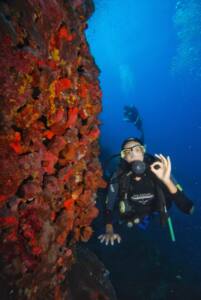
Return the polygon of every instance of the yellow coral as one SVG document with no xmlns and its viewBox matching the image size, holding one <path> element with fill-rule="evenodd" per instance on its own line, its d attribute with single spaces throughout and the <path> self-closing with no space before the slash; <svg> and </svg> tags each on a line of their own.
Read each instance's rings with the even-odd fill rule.
<svg viewBox="0 0 201 300">
<path fill-rule="evenodd" d="M 25 74 L 23 80 L 23 84 L 20 86 L 18 91 L 20 95 L 24 94 L 25 90 L 26 90 L 28 85 L 32 82 L 33 79 L 31 78 L 33 77 L 27 74 Z"/>
<path fill-rule="evenodd" d="M 60 59 L 59 51 L 56 47 L 55 49 L 53 49 L 51 53 L 52 59 L 56 62 L 58 62 Z"/>
<path fill-rule="evenodd" d="M 50 97 L 49 96 L 50 110 L 51 114 L 54 114 L 56 110 L 55 103 L 54 104 L 55 92 L 55 81 L 53 81 L 50 85 L 49 87 Z"/>
<path fill-rule="evenodd" d="M 77 98 L 76 95 L 69 94 L 71 95 L 67 95 L 66 100 L 69 105 L 73 105 L 77 102 Z"/>
</svg>

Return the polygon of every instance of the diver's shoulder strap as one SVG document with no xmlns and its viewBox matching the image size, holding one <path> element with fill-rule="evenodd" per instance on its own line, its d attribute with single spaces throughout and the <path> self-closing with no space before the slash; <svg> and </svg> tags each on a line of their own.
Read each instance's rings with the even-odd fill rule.
<svg viewBox="0 0 201 300">
<path fill-rule="evenodd" d="M 165 225 L 169 218 L 168 212 L 167 211 L 166 200 L 164 192 L 161 187 L 159 183 L 156 183 L 156 190 L 158 202 L 159 206 L 158 204 L 158 210 L 160 214 L 160 221 L 161 225 Z"/>
<path fill-rule="evenodd" d="M 112 184 L 119 183 L 122 179 L 125 174 L 126 174 L 120 167 L 118 170 L 113 173 L 110 179 L 110 182 L 108 183 Z"/>
<path fill-rule="evenodd" d="M 162 189 L 159 184 L 160 183 L 155 183 L 156 191 L 157 195 L 157 199 L 158 198 L 160 203 L 164 206 L 166 205 L 166 202 L 164 193 Z"/>
<path fill-rule="evenodd" d="M 126 194 L 127 195 L 128 195 L 130 190 L 131 185 L 131 181 L 132 171 L 128 171 L 130 172 L 124 172 L 120 178 L 119 183 L 119 195 L 121 199 L 124 199 Z"/>
</svg>

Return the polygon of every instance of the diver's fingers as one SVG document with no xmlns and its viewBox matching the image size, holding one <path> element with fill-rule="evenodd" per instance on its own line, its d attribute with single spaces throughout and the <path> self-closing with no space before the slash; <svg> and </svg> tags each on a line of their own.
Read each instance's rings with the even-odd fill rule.
<svg viewBox="0 0 201 300">
<path fill-rule="evenodd" d="M 152 163 L 151 166 L 154 166 L 158 165 L 162 166 L 163 163 L 160 161 L 159 161 Z"/>
<path fill-rule="evenodd" d="M 171 161 L 169 156 L 167 156 L 167 168 L 169 173 L 171 173 Z"/>
<path fill-rule="evenodd" d="M 115 241 L 116 239 L 119 244 L 121 242 L 121 238 L 119 234 L 113 234 L 112 236 L 108 236 L 108 235 L 103 234 L 99 236 L 98 237 L 99 241 L 100 239 L 100 243 L 106 242 L 105 243 L 105 245 L 109 245 L 111 242 L 112 247 L 113 246 Z"/>
<path fill-rule="evenodd" d="M 100 240 L 101 244 L 102 243 L 105 241 L 106 237 L 107 236 L 103 235 L 102 236 Z"/>
<path fill-rule="evenodd" d="M 161 154 L 157 155 L 158 154 L 154 155 L 158 158 L 159 158 L 163 165 L 162 167 L 164 168 L 164 166 L 166 171 L 168 168 L 168 161 L 166 157 Z"/>
<path fill-rule="evenodd" d="M 122 242 L 121 241 L 121 239 L 120 235 L 117 234 L 117 238 L 116 238 L 118 243 Z"/>
<path fill-rule="evenodd" d="M 112 247 L 114 245 L 114 241 L 115 239 L 114 234 L 113 236 L 111 236 L 110 240 Z"/>
<path fill-rule="evenodd" d="M 163 165 L 163 163 L 161 162 L 154 162 L 154 163 L 150 165 L 151 170 L 154 172 L 154 173 L 158 171 L 158 169 L 161 169 Z M 160 167 L 156 169 L 155 167 L 158 166 Z"/>
<path fill-rule="evenodd" d="M 102 234 L 98 236 L 98 239 L 102 239 L 104 236 L 104 234 Z"/>
<path fill-rule="evenodd" d="M 167 158 L 165 157 L 161 154 L 162 159 L 164 163 L 165 169 L 166 174 L 170 174 L 171 172 L 171 163 L 170 158 L 168 155 Z"/>
<path fill-rule="evenodd" d="M 114 234 L 114 239 L 117 240 L 118 244 L 119 243 L 121 242 L 121 238 L 119 234 Z"/>
<path fill-rule="evenodd" d="M 107 237 L 106 235 L 105 245 L 109 245 L 111 237 L 107 235 Z"/>
<path fill-rule="evenodd" d="M 164 155 L 160 154 L 160 156 L 166 167 L 167 167 L 168 162 L 167 159 Z"/>
<path fill-rule="evenodd" d="M 155 156 L 159 159 L 160 159 L 161 162 L 164 162 L 164 158 L 166 158 L 161 154 L 155 154 Z"/>
<path fill-rule="evenodd" d="M 161 160 L 161 158 L 159 154 L 155 154 L 155 156 Z"/>
</svg>

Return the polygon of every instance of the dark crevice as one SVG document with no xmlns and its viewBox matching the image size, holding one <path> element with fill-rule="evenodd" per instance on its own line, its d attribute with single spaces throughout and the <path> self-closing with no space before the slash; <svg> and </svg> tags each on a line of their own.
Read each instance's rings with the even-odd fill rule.
<svg viewBox="0 0 201 300">
<path fill-rule="evenodd" d="M 32 98 L 36 100 L 37 98 L 38 100 L 38 98 L 41 93 L 41 91 L 39 87 L 34 87 L 32 90 Z"/>
<path fill-rule="evenodd" d="M 26 185 L 26 183 L 31 181 L 34 179 L 32 178 L 34 177 L 30 176 L 28 177 L 22 181 L 19 187 L 18 188 L 17 193 L 16 191 L 16 196 L 20 197 L 21 198 L 25 197 L 24 196 L 24 191 L 22 189 L 25 183 Z"/>
<path fill-rule="evenodd" d="M 47 128 L 48 128 L 47 121 L 47 120 L 46 116 L 42 115 L 38 120 L 42 122 L 45 126 Z"/>
</svg>

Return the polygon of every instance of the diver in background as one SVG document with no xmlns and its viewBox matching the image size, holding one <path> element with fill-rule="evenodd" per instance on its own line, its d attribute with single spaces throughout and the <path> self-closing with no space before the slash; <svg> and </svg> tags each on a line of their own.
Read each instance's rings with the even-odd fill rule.
<svg viewBox="0 0 201 300">
<path fill-rule="evenodd" d="M 110 182 L 106 204 L 106 211 L 105 215 L 106 221 L 106 232 L 98 237 L 102 243 L 104 241 L 107 246 L 110 242 L 113 246 L 115 239 L 119 242 L 122 240 L 119 234 L 114 232 L 113 225 L 114 221 L 114 212 L 117 207 L 119 211 L 119 221 L 127 223 L 128 227 L 138 224 L 143 221 L 143 219 L 156 213 L 160 215 L 161 224 L 165 224 L 168 218 L 167 209 L 169 209 L 173 201 L 181 211 L 187 214 L 192 214 L 194 207 L 193 203 L 186 196 L 181 190 L 179 186 L 175 184 L 171 178 L 171 162 L 169 157 L 165 158 L 162 154 L 153 156 L 146 154 L 142 141 L 136 138 L 129 138 L 124 141 L 121 148 L 121 162 L 119 167 L 112 177 Z"/>
<path fill-rule="evenodd" d="M 124 108 L 124 119 L 125 121 L 133 123 L 138 130 L 140 131 L 141 135 L 140 139 L 144 144 L 144 133 L 143 128 L 142 121 L 140 117 L 139 113 L 137 109 L 134 105 L 125 105 Z"/>
</svg>

